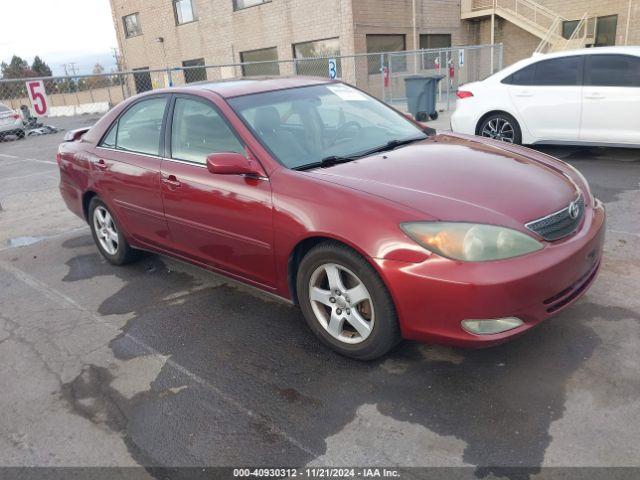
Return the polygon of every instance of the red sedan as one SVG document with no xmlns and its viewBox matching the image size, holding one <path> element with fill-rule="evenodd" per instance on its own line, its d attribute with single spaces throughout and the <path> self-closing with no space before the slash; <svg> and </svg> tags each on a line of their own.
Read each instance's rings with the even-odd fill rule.
<svg viewBox="0 0 640 480">
<path fill-rule="evenodd" d="M 358 90 L 342 83 L 315 79 L 241 80 L 154 91 L 128 99 L 110 111 L 92 129 L 71 132 L 59 149 L 60 191 L 69 208 L 88 222 L 99 251 L 108 261 L 119 266 L 135 259 L 139 250 L 149 250 L 181 259 L 255 286 L 299 305 L 310 328 L 327 345 L 344 355 L 362 359 L 378 358 L 403 338 L 473 347 L 497 344 L 522 333 L 574 302 L 594 281 L 602 256 L 605 214 L 602 204 L 593 197 L 583 176 L 572 167 L 546 154 L 482 138 L 433 132 Z"/>
</svg>

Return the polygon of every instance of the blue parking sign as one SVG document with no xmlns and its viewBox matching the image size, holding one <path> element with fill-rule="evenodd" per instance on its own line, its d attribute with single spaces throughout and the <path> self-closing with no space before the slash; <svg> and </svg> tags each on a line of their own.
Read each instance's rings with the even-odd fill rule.
<svg viewBox="0 0 640 480">
<path fill-rule="evenodd" d="M 331 58 L 329 59 L 328 60 L 328 68 L 329 78 L 334 80 L 337 76 L 337 63 L 335 58 Z"/>
</svg>

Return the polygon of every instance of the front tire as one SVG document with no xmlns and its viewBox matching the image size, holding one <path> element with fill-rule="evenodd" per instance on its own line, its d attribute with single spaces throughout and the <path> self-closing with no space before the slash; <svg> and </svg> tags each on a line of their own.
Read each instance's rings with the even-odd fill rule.
<svg viewBox="0 0 640 480">
<path fill-rule="evenodd" d="M 342 355 L 362 360 L 371 360 L 384 355 L 400 341 L 400 333 L 394 304 L 386 287 L 374 268 L 360 255 L 345 245 L 335 242 L 323 242 L 310 250 L 300 262 L 297 278 L 298 301 L 306 321 L 313 332 L 323 343 Z"/>
<path fill-rule="evenodd" d="M 131 262 L 135 260 L 139 257 L 139 252 L 131 247 L 124 236 L 114 216 L 104 202 L 97 197 L 93 197 L 89 205 L 88 218 L 93 238 L 101 254 L 106 260 L 115 265 L 123 265 Z"/>
<path fill-rule="evenodd" d="M 522 143 L 522 136 L 520 127 L 516 119 L 512 116 L 503 112 L 498 112 L 485 117 L 480 123 L 478 129 L 478 135 L 489 138 L 519 145 Z"/>
</svg>

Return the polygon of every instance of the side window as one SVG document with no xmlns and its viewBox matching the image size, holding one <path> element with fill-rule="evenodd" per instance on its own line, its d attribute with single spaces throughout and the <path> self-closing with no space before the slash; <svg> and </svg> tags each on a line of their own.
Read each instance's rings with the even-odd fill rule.
<svg viewBox="0 0 640 480">
<path fill-rule="evenodd" d="M 115 148 L 116 146 L 117 123 L 116 121 L 110 128 L 109 132 L 108 133 L 103 139 L 99 146 L 111 148 Z"/>
<path fill-rule="evenodd" d="M 599 54 L 588 56 L 585 84 L 592 86 L 610 86 L 633 87 L 640 87 L 640 58 L 627 55 L 620 55 Z"/>
<path fill-rule="evenodd" d="M 515 72 L 508 77 L 504 79 L 502 83 L 517 85 L 530 85 L 532 84 L 535 71 L 535 64 L 523 68 Z"/>
<path fill-rule="evenodd" d="M 159 155 L 159 150 L 162 122 L 166 104 L 166 98 L 160 97 L 139 102 L 130 108 L 122 115 L 118 121 L 116 141 L 116 148 L 139 153 L 154 155 Z"/>
<path fill-rule="evenodd" d="M 230 152 L 245 153 L 243 146 L 224 120 L 213 106 L 203 101 L 184 98 L 177 98 L 175 104 L 173 115 L 171 139 L 172 158 L 189 161 L 205 165 L 208 154 L 219 152 Z"/>
<path fill-rule="evenodd" d="M 535 71 L 533 81 L 533 85 L 540 86 L 576 86 L 581 83 L 579 77 L 581 63 L 583 58 L 579 56 L 572 56 L 540 61 L 535 64 Z"/>
</svg>

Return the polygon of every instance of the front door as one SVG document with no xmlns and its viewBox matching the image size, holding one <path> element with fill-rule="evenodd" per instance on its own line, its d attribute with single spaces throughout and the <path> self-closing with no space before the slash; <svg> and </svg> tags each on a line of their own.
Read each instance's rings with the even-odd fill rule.
<svg viewBox="0 0 640 480">
<path fill-rule="evenodd" d="M 269 178 L 252 178 L 239 175 L 222 175 L 210 173 L 206 167 L 206 157 L 212 152 L 235 152 L 246 154 L 245 147 L 218 110 L 210 101 L 200 97 L 181 95 L 176 97 L 171 112 L 170 148 L 167 157 L 162 164 L 162 193 L 166 218 L 169 226 L 174 250 L 194 260 L 258 284 L 270 287 L 275 285 L 271 189 Z"/>
<path fill-rule="evenodd" d="M 509 91 L 510 97 L 526 128 L 536 139 L 545 140 L 574 141 L 578 139 L 581 107 L 581 79 L 583 58 L 579 56 L 570 56 L 536 62 L 513 74 Z"/>
<path fill-rule="evenodd" d="M 585 84 L 583 90 L 583 104 L 580 134 L 580 140 L 588 142 L 627 144 L 640 144 L 640 57 L 617 54 L 595 54 L 587 56 L 585 68 Z"/>
</svg>

